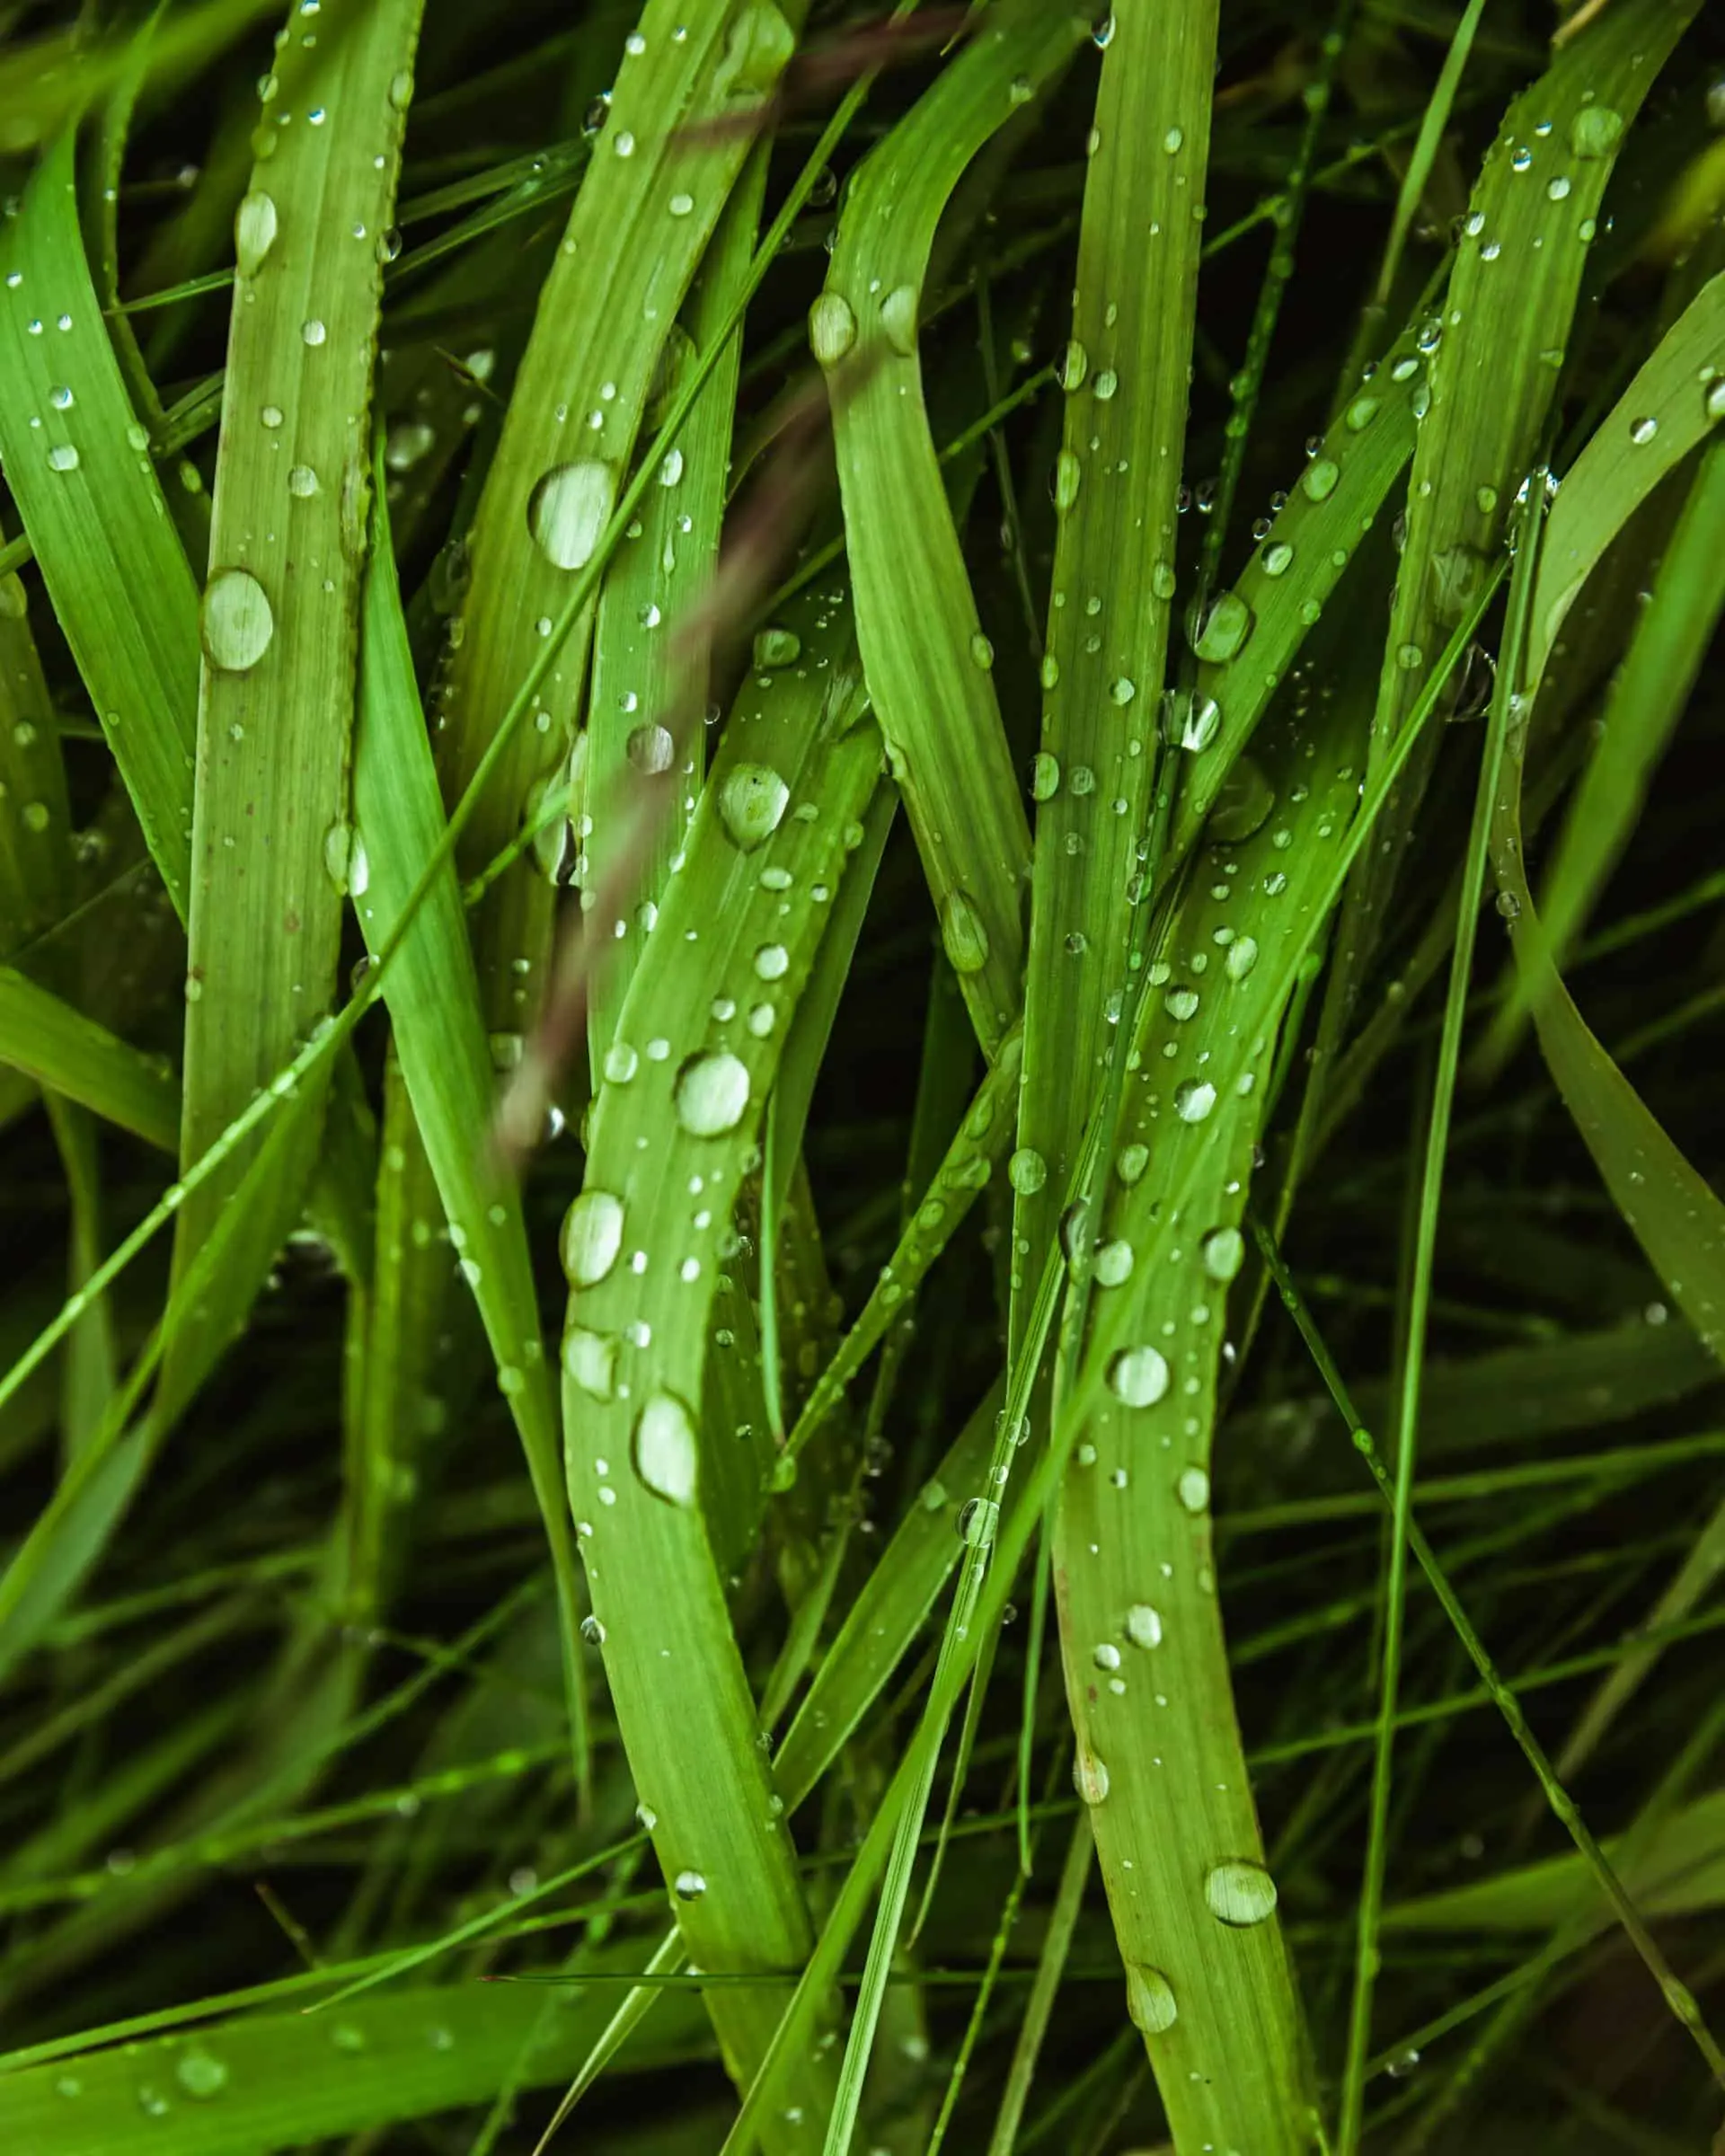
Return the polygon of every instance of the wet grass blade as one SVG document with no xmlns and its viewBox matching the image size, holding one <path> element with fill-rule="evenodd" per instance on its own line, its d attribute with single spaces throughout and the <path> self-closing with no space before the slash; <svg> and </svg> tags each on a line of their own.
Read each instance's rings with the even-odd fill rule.
<svg viewBox="0 0 1725 2156">
<path fill-rule="evenodd" d="M 571 1731 L 579 1777 L 586 1775 L 586 1718 L 577 1639 L 579 1599 L 552 1381 L 546 1366 L 519 1191 L 490 1149 L 494 1082 L 464 915 L 452 863 L 447 862 L 397 954 L 385 993 L 394 1023 L 394 1045 L 418 1131 L 449 1227 L 450 1248 L 480 1309 L 496 1364 L 497 1380 L 518 1426 L 551 1551 L 562 1619 Z M 446 828 L 436 774 L 415 684 L 383 500 L 380 468 L 376 540 L 366 588 L 360 681 L 361 719 L 355 759 L 353 806 L 369 869 L 354 903 L 373 954 L 381 950 L 403 920 L 408 900 Z"/>
<path fill-rule="evenodd" d="M 11 968 L 0 968 L 0 1057 L 48 1088 L 172 1154 L 178 1147 L 179 1086 L 170 1068 L 133 1048 L 66 1003 Z"/>
<path fill-rule="evenodd" d="M 1018 1009 L 1023 951 L 1022 909 L 1030 838 L 990 675 L 994 653 L 981 629 L 924 402 L 916 325 L 937 222 L 967 166 L 1020 106 L 1067 62 L 1084 30 L 1080 19 L 1061 10 L 1015 5 L 999 8 L 852 179 L 826 287 L 809 313 L 810 346 L 828 376 L 859 641 L 875 711 L 922 856 L 948 957 L 959 975 L 984 1050 L 992 1056 Z"/>
<path fill-rule="evenodd" d="M 364 870 L 349 821 L 349 774 L 370 449 L 368 417 L 382 278 L 376 238 L 391 223 L 419 24 L 419 0 L 385 0 L 324 51 L 290 34 L 264 84 L 255 166 L 234 222 L 237 266 L 201 632 L 181 1139 L 182 1166 L 199 1160 L 246 1102 L 270 1082 L 335 1002 L 343 892 Z M 175 1240 L 175 1275 L 181 1277 L 255 1154 L 241 1146 L 181 1211 Z M 302 1118 L 304 1157 L 284 1156 L 280 1186 L 260 1204 L 275 1232 L 253 1238 L 264 1264 L 301 1210 L 322 1117 L 314 1101 Z M 186 1390 L 211 1350 L 199 1326 L 167 1343 L 164 1390 Z M 259 1285 L 234 1267 L 213 1330 L 224 1339 Z M 340 221 L 322 214 L 331 195 L 344 204 Z"/>
</svg>

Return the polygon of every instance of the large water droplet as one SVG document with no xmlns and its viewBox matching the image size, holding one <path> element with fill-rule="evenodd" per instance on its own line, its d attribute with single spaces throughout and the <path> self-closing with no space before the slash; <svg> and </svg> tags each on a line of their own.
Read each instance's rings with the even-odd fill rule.
<svg viewBox="0 0 1725 2156">
<path fill-rule="evenodd" d="M 273 614 L 268 598 L 258 580 L 243 569 L 226 569 L 210 577 L 203 596 L 200 620 L 202 647 L 212 666 L 229 672 L 245 672 L 257 664 L 267 650 L 273 636 Z"/>
<path fill-rule="evenodd" d="M 1107 1374 L 1108 1386 L 1121 1401 L 1131 1407 L 1153 1406 L 1167 1393 L 1171 1376 L 1165 1357 L 1154 1346 L 1145 1345 L 1120 1350 L 1110 1362 Z"/>
<path fill-rule="evenodd" d="M 1172 1985 L 1163 1973 L 1141 1965 L 1128 1964 L 1128 2003 L 1129 2019 L 1146 2035 L 1164 2033 L 1178 2019 L 1178 2009 Z"/>
<path fill-rule="evenodd" d="M 1223 592 L 1214 602 L 1192 646 L 1199 660 L 1218 664 L 1231 658 L 1243 645 L 1253 623 L 1250 608 L 1236 592 Z"/>
<path fill-rule="evenodd" d="M 1127 1634 L 1134 1645 L 1147 1651 L 1160 1645 L 1163 1636 L 1163 1623 L 1159 1612 L 1153 1606 L 1146 1604 L 1135 1604 L 1128 1609 L 1126 1622 Z"/>
<path fill-rule="evenodd" d="M 603 1281 L 614 1267 L 621 1248 L 624 1217 L 623 1203 L 615 1195 L 601 1190 L 585 1190 L 572 1202 L 563 1225 L 562 1247 L 563 1266 L 568 1277 L 577 1287 L 591 1287 Z"/>
<path fill-rule="evenodd" d="M 1033 1195 L 1043 1188 L 1047 1180 L 1047 1164 L 1043 1155 L 1034 1148 L 1022 1147 L 1013 1153 L 1008 1162 L 1008 1178 L 1013 1189 L 1022 1195 Z"/>
<path fill-rule="evenodd" d="M 789 801 L 789 788 L 777 772 L 764 765 L 744 763 L 734 765 L 722 780 L 719 791 L 719 811 L 728 835 L 741 851 L 749 852 L 760 846 L 778 827 Z"/>
<path fill-rule="evenodd" d="M 689 1058 L 678 1071 L 675 1089 L 675 1103 L 679 1124 L 693 1135 L 706 1136 L 721 1135 L 737 1127 L 751 1098 L 748 1067 L 729 1051 L 703 1052 Z"/>
<path fill-rule="evenodd" d="M 199 2099 L 208 2099 L 218 2094 L 228 2083 L 230 2071 L 224 2062 L 200 2047 L 185 2051 L 175 2063 L 175 2078 L 188 2095 Z"/>
<path fill-rule="evenodd" d="M 1211 1278 L 1222 1283 L 1231 1282 L 1240 1271 L 1244 1258 L 1244 1241 L 1240 1230 L 1230 1226 L 1217 1229 L 1206 1237 L 1202 1245 L 1202 1258 L 1205 1271 Z"/>
<path fill-rule="evenodd" d="M 1229 1860 L 1213 1867 L 1205 1878 L 1205 1899 L 1214 1917 L 1234 1928 L 1250 1928 L 1266 1920 L 1277 1907 L 1278 1893 L 1273 1879 L 1262 1865 L 1250 1860 Z"/>
<path fill-rule="evenodd" d="M 615 1336 L 572 1325 L 565 1334 L 562 1350 L 562 1368 L 572 1382 L 589 1397 L 607 1401 L 615 1396 L 619 1343 Z"/>
<path fill-rule="evenodd" d="M 917 343 L 917 292 L 910 284 L 903 284 L 891 289 L 880 302 L 880 319 L 888 341 L 896 351 L 905 356 L 915 355 Z"/>
<path fill-rule="evenodd" d="M 757 669 L 765 671 L 781 668 L 793 664 L 801 653 L 801 637 L 793 631 L 782 626 L 768 626 L 756 632 L 753 646 L 753 663 Z"/>
<path fill-rule="evenodd" d="M 235 216 L 235 248 L 237 273 L 243 278 L 254 275 L 274 243 L 279 226 L 278 211 L 272 198 L 266 192 L 253 190 L 242 199 Z"/>
<path fill-rule="evenodd" d="M 1039 803 L 1050 800 L 1059 789 L 1061 772 L 1057 758 L 1049 752 L 1039 752 L 1032 760 L 1031 778 L 1031 791 L 1032 799 Z"/>
<path fill-rule="evenodd" d="M 1302 476 L 1301 486 L 1307 497 L 1314 502 L 1323 501 L 1333 492 L 1340 480 L 1340 467 L 1332 459 L 1320 455 L 1308 465 Z"/>
<path fill-rule="evenodd" d="M 1572 118 L 1569 130 L 1569 142 L 1572 154 L 1580 158 L 1599 158 L 1611 155 L 1624 132 L 1622 115 L 1612 108 L 1595 104 L 1582 107 Z"/>
<path fill-rule="evenodd" d="M 987 964 L 990 944 L 986 926 L 973 901 L 963 890 L 955 888 L 948 892 L 940 907 L 942 938 L 946 955 L 954 970 L 962 976 L 979 973 Z"/>
<path fill-rule="evenodd" d="M 1176 1113 L 1181 1120 L 1190 1124 L 1203 1121 L 1213 1109 L 1216 1096 L 1214 1085 L 1206 1081 L 1188 1080 L 1176 1088 L 1174 1100 Z"/>
<path fill-rule="evenodd" d="M 573 570 L 583 567 L 591 558 L 615 504 L 617 480 L 616 466 L 599 459 L 584 459 L 554 466 L 544 473 L 534 488 L 528 502 L 528 522 L 532 535 L 546 557 L 560 570 Z"/>
<path fill-rule="evenodd" d="M 1081 1740 L 1074 1761 L 1073 1778 L 1075 1789 L 1085 1805 L 1094 1807 L 1105 1801 L 1109 1792 L 1110 1778 L 1105 1763 Z"/>
<path fill-rule="evenodd" d="M 683 1507 L 694 1502 L 697 1476 L 697 1448 L 694 1419 L 684 1401 L 669 1392 L 658 1392 L 648 1399 L 637 1420 L 632 1444 L 633 1464 L 642 1483 L 657 1496 Z"/>
<path fill-rule="evenodd" d="M 816 298 L 809 313 L 809 331 L 811 349 L 819 365 L 832 367 L 844 358 L 855 343 L 857 330 L 856 317 L 848 302 L 837 292 L 825 291 Z"/>
<path fill-rule="evenodd" d="M 65 443 L 51 447 L 47 454 L 47 461 L 50 469 L 58 473 L 67 473 L 78 468 L 80 462 L 80 453 L 75 445 Z"/>
</svg>

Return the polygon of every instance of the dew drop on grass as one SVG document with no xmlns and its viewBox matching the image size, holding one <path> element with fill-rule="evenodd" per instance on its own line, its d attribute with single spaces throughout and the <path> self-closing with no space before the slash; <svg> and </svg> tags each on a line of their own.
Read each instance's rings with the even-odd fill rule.
<svg viewBox="0 0 1725 2156">
<path fill-rule="evenodd" d="M 1656 437 L 1659 430 L 1659 422 L 1657 418 L 1650 415 L 1638 418 L 1632 422 L 1630 431 L 1632 443 L 1638 446 L 1646 446 Z"/>
<path fill-rule="evenodd" d="M 1231 659 L 1245 642 L 1252 625 L 1252 611 L 1237 593 L 1225 592 L 1215 600 L 1192 646 L 1196 656 L 1204 662 L 1219 663 Z"/>
<path fill-rule="evenodd" d="M 801 653 L 801 639 L 797 633 L 784 627 L 768 626 L 756 633 L 753 646 L 753 663 L 757 670 L 771 670 L 792 665 Z"/>
<path fill-rule="evenodd" d="M 615 1396 L 619 1343 L 615 1336 L 572 1325 L 565 1334 L 562 1349 L 562 1365 L 565 1374 L 581 1391 L 595 1400 L 610 1401 Z"/>
<path fill-rule="evenodd" d="M 1073 1769 L 1073 1780 L 1075 1791 L 1086 1806 L 1094 1807 L 1105 1801 L 1109 1793 L 1110 1777 L 1105 1763 L 1082 1740 L 1075 1754 Z"/>
<path fill-rule="evenodd" d="M 719 810 L 723 826 L 734 844 L 746 853 L 757 848 L 777 829 L 789 801 L 789 790 L 783 779 L 771 767 L 745 763 L 734 765 L 725 777 L 719 790 Z"/>
<path fill-rule="evenodd" d="M 1204 1120 L 1213 1109 L 1216 1096 L 1214 1085 L 1206 1081 L 1188 1080 L 1177 1086 L 1174 1097 L 1175 1110 L 1181 1120 L 1192 1125 Z"/>
<path fill-rule="evenodd" d="M 237 272 L 242 278 L 255 275 L 275 241 L 279 226 L 278 210 L 272 198 L 266 191 L 252 190 L 242 199 L 235 216 L 235 247 Z"/>
<path fill-rule="evenodd" d="M 1089 365 L 1087 350 L 1082 342 L 1073 339 L 1066 347 L 1060 362 L 1058 376 L 1061 388 L 1069 393 L 1079 390 L 1086 377 Z"/>
<path fill-rule="evenodd" d="M 1101 1245 L 1094 1257 L 1094 1273 L 1099 1285 L 1109 1287 L 1123 1285 L 1130 1277 L 1135 1263 L 1135 1253 L 1132 1244 L 1124 1239 L 1116 1238 Z"/>
<path fill-rule="evenodd" d="M 1572 118 L 1569 130 L 1569 145 L 1573 155 L 1579 158 L 1597 159 L 1609 155 L 1615 148 L 1623 132 L 1623 121 L 1620 113 L 1609 107 L 1592 104 L 1584 106 Z"/>
<path fill-rule="evenodd" d="M 917 343 L 917 292 L 912 285 L 902 284 L 890 290 L 880 302 L 881 324 L 889 344 L 902 356 L 915 355 Z"/>
<path fill-rule="evenodd" d="M 1240 1271 L 1244 1258 L 1244 1240 L 1240 1231 L 1233 1227 L 1225 1227 L 1214 1231 L 1205 1238 L 1202 1246 L 1202 1259 L 1205 1271 L 1213 1279 L 1222 1283 L 1231 1282 Z"/>
<path fill-rule="evenodd" d="M 154 2083 L 143 2082 L 137 2087 L 137 2098 L 139 2107 L 147 2117 L 156 2118 L 166 2116 L 172 2109 L 171 2101 L 167 2095 Z"/>
<path fill-rule="evenodd" d="M 765 981 L 775 981 L 783 978 L 788 971 L 790 960 L 787 949 L 783 944 L 772 943 L 758 947 L 753 957 L 753 968 L 756 976 Z"/>
<path fill-rule="evenodd" d="M 1148 1161 L 1148 1148 L 1141 1143 L 1134 1142 L 1123 1146 L 1116 1162 L 1116 1171 L 1121 1182 L 1128 1187 L 1134 1186 L 1141 1180 Z"/>
<path fill-rule="evenodd" d="M 79 468 L 80 455 L 75 446 L 68 443 L 58 445 L 49 450 L 47 459 L 49 468 L 58 473 L 67 473 Z"/>
<path fill-rule="evenodd" d="M 575 1198 L 565 1218 L 562 1241 L 562 1261 L 567 1277 L 578 1287 L 593 1287 L 604 1280 L 613 1268 L 621 1250 L 624 1215 L 622 1200 L 609 1192 L 588 1189 Z"/>
<path fill-rule="evenodd" d="M 1128 1964 L 1128 2006 L 1129 2019 L 1146 2035 L 1158 2035 L 1172 2027 L 1179 2014 L 1173 1989 L 1163 1973 L 1142 1965 Z"/>
<path fill-rule="evenodd" d="M 1039 803 L 1051 800 L 1059 788 L 1061 773 L 1057 758 L 1049 752 L 1039 752 L 1032 759 L 1031 776 L 1031 797 Z"/>
<path fill-rule="evenodd" d="M 1307 498 L 1315 502 L 1324 501 L 1334 490 L 1340 480 L 1340 467 L 1332 459 L 1320 455 L 1308 465 L 1302 476 L 1301 486 Z"/>
<path fill-rule="evenodd" d="M 1057 511 L 1064 513 L 1075 504 L 1082 486 L 1082 465 L 1078 455 L 1064 448 L 1057 455 L 1055 473 L 1053 498 Z"/>
<path fill-rule="evenodd" d="M 615 504 L 617 477 L 615 465 L 599 459 L 583 459 L 553 466 L 541 476 L 530 495 L 527 512 L 530 533 L 548 561 L 563 570 L 578 570 L 590 560 Z"/>
<path fill-rule="evenodd" d="M 1268 1869 L 1256 1862 L 1241 1860 L 1223 1862 L 1212 1868 L 1204 1879 L 1205 1900 L 1212 1914 L 1220 1922 L 1234 1928 L 1247 1929 L 1264 1922 L 1277 1907 L 1278 1891 Z"/>
<path fill-rule="evenodd" d="M 1199 1466 L 1190 1466 L 1181 1471 L 1176 1481 L 1176 1494 L 1183 1508 L 1190 1514 L 1196 1515 L 1202 1513 L 1208 1504 L 1210 1485 L 1207 1471 Z"/>
<path fill-rule="evenodd" d="M 942 943 L 948 959 L 956 972 L 963 976 L 979 973 L 988 962 L 990 945 L 986 929 L 973 901 L 963 890 L 955 888 L 948 892 L 940 907 L 940 917 Z"/>
<path fill-rule="evenodd" d="M 684 1401 L 670 1392 L 657 1392 L 649 1398 L 637 1418 L 632 1443 L 633 1465 L 642 1484 L 659 1497 L 677 1507 L 686 1507 L 694 1502 L 697 1478 L 697 1449 L 694 1419 Z"/>
<path fill-rule="evenodd" d="M 973 1498 L 966 1501 L 958 1516 L 957 1530 L 960 1538 L 968 1548 L 987 1548 L 993 1545 L 998 1520 L 999 1505 L 991 1499 Z"/>
<path fill-rule="evenodd" d="M 625 744 L 625 754 L 632 766 L 645 776 L 659 775 L 669 770 L 675 759 L 676 747 L 674 737 L 664 725 L 653 722 L 632 729 Z"/>
<path fill-rule="evenodd" d="M 1177 1022 L 1186 1022 L 1195 1016 L 1199 1007 L 1200 999 L 1197 992 L 1189 987 L 1183 986 L 1168 991 L 1163 1000 L 1165 1012 Z"/>
<path fill-rule="evenodd" d="M 228 2082 L 229 2071 L 226 2063 L 207 2051 L 198 2047 L 183 2053 L 175 2063 L 175 2076 L 182 2090 L 195 2099 L 207 2100 L 219 2094 Z"/>
<path fill-rule="evenodd" d="M 605 1079 L 613 1083 L 624 1084 L 633 1080 L 639 1066 L 639 1054 L 633 1047 L 619 1038 L 613 1040 L 606 1051 L 603 1066 Z"/>
<path fill-rule="evenodd" d="M 992 670 L 995 656 L 992 641 L 978 630 L 969 639 L 969 651 L 972 661 L 981 671 Z"/>
<path fill-rule="evenodd" d="M 1166 1359 L 1157 1348 L 1148 1344 L 1120 1350 L 1109 1364 L 1107 1381 L 1110 1391 L 1126 1405 L 1133 1407 L 1150 1407 L 1163 1398 L 1169 1388 L 1170 1374 Z"/>
<path fill-rule="evenodd" d="M 1163 1624 L 1159 1612 L 1153 1606 L 1146 1604 L 1135 1604 L 1128 1610 L 1126 1622 L 1128 1637 L 1135 1646 L 1148 1651 L 1160 1645 L 1163 1636 Z"/>
<path fill-rule="evenodd" d="M 1218 790 L 1207 825 L 1207 838 L 1213 844 L 1234 844 L 1253 835 L 1267 819 L 1277 800 L 1275 792 L 1258 761 L 1248 754 L 1238 756 Z"/>
<path fill-rule="evenodd" d="M 703 1876 L 696 1869 L 685 1868 L 677 1874 L 674 1883 L 677 1897 L 685 1902 L 693 1902 L 701 1898 L 707 1890 L 707 1883 Z"/>
<path fill-rule="evenodd" d="M 254 667 L 266 652 L 273 637 L 274 621 L 269 599 L 258 580 L 243 569 L 228 569 L 217 571 L 205 587 L 200 614 L 201 637 L 204 651 L 213 666 L 226 671 L 244 672 Z"/>
<path fill-rule="evenodd" d="M 1032 1196 L 1043 1188 L 1047 1180 L 1047 1164 L 1043 1155 L 1034 1148 L 1023 1147 L 1013 1153 L 1008 1163 L 1008 1179 L 1013 1189 L 1022 1195 Z"/>
<path fill-rule="evenodd" d="M 1098 1644 L 1092 1650 L 1092 1661 L 1099 1669 L 1109 1672 L 1118 1671 L 1120 1666 L 1121 1659 L 1119 1649 L 1110 1641 Z"/>
<path fill-rule="evenodd" d="M 750 1099 L 750 1079 L 748 1066 L 728 1050 L 702 1052 L 686 1061 L 677 1074 L 674 1098 L 679 1125 L 692 1135 L 720 1136 L 735 1128 L 744 1115 Z"/>
<path fill-rule="evenodd" d="M 1349 405 L 1345 416 L 1345 424 L 1349 432 L 1363 432 L 1372 422 L 1380 408 L 1381 400 L 1374 394 L 1367 393 L 1358 397 Z"/>
<path fill-rule="evenodd" d="M 314 470 L 308 465 L 297 464 L 290 468 L 288 476 L 288 485 L 290 493 L 299 499 L 310 499 L 318 492 L 318 482 Z"/>
<path fill-rule="evenodd" d="M 832 367 L 843 359 L 854 347 L 858 333 L 855 315 L 848 302 L 837 292 L 825 291 L 816 298 L 809 312 L 809 331 L 811 351 L 822 367 Z"/>
<path fill-rule="evenodd" d="M 1278 578 L 1287 572 L 1294 559 L 1294 548 L 1285 542 L 1277 542 L 1267 547 L 1262 556 L 1262 564 L 1266 576 Z"/>
<path fill-rule="evenodd" d="M 302 325 L 302 340 L 307 347 L 314 349 L 322 346 L 326 340 L 327 334 L 326 326 L 322 320 L 314 317 L 306 319 Z"/>
</svg>

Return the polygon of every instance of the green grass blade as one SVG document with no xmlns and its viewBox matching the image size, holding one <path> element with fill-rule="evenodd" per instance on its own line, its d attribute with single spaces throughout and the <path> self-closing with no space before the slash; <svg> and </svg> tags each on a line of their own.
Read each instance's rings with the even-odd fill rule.
<svg viewBox="0 0 1725 2156">
<path fill-rule="evenodd" d="M 394 1026 L 394 1044 L 420 1142 L 432 1169 L 461 1271 L 478 1304 L 496 1362 L 497 1378 L 517 1423 L 550 1545 L 562 1620 L 572 1742 L 584 1766 L 585 1730 L 578 1645 L 579 1596 L 553 1389 L 544 1353 L 519 1191 L 487 1153 L 493 1116 L 494 1080 L 454 865 L 447 862 L 401 946 L 385 992 Z M 353 771 L 355 819 L 370 870 L 355 904 L 370 950 L 379 952 L 405 918 L 406 904 L 446 827 L 434 765 L 419 702 L 382 499 L 380 470 L 376 542 L 366 589 L 360 679 L 361 717 Z"/>
<path fill-rule="evenodd" d="M 190 770 L 197 700 L 197 593 L 102 320 L 77 226 L 72 137 L 58 139 L 34 172 L 19 214 L 0 228 L 0 261 L 8 287 L 0 313 L 0 373 L 19 389 L 0 400 L 0 454 L 53 605 L 126 783 L 151 853 L 182 919 L 189 903 L 191 806 Z"/>
<path fill-rule="evenodd" d="M 349 821 L 349 767 L 369 473 L 369 411 L 382 267 L 375 237 L 390 225 L 419 25 L 419 0 L 383 0 L 324 51 L 290 33 L 265 84 L 255 166 L 234 224 L 238 259 L 206 587 L 203 593 L 181 1162 L 190 1166 L 280 1067 L 335 1002 L 343 892 L 364 874 Z M 252 1155 L 244 1146 L 182 1208 L 175 1238 L 175 1273 L 181 1276 L 228 1201 Z M 262 1202 L 279 1241 L 303 1205 L 321 1118 L 314 1104 L 301 1120 L 305 1153 L 284 1157 L 282 1184 Z M 208 1353 L 199 1329 L 167 1344 L 164 1383 L 171 1393 Z M 215 1325 L 225 1335 L 258 1285 L 235 1270 Z M 332 196 L 344 205 L 339 220 L 323 212 Z"/>
<path fill-rule="evenodd" d="M 986 1051 L 992 1056 L 1019 1008 L 1023 948 L 1022 906 L 1029 835 L 989 671 L 994 658 L 978 616 L 923 400 L 916 324 L 937 222 L 966 168 L 1032 92 L 1067 63 L 1083 28 L 1065 9 L 1013 5 L 996 9 L 932 89 L 853 178 L 825 290 L 810 312 L 810 345 L 827 371 L 860 645 L 876 714 L 915 833 L 951 959 Z"/>
<path fill-rule="evenodd" d="M 10 968 L 0 968 L 0 1058 L 114 1125 L 171 1153 L 177 1150 L 180 1089 L 171 1068 L 131 1047 L 51 993 Z"/>
</svg>

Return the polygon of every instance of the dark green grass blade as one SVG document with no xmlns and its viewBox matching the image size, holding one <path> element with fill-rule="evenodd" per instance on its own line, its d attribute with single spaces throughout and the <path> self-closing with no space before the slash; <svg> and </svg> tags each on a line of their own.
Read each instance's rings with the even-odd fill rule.
<svg viewBox="0 0 1725 2156">
<path fill-rule="evenodd" d="M 10 968 L 0 968 L 0 1057 L 49 1088 L 172 1154 L 178 1147 L 179 1088 L 171 1068 L 131 1047 L 45 988 Z"/>
</svg>

